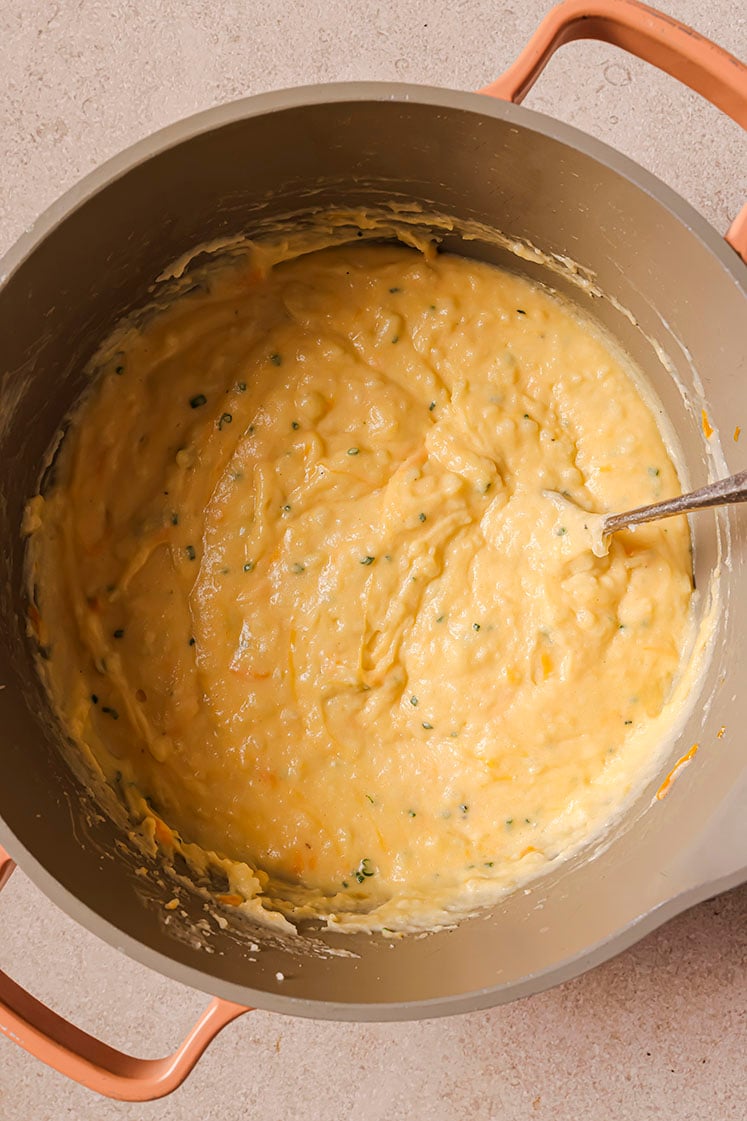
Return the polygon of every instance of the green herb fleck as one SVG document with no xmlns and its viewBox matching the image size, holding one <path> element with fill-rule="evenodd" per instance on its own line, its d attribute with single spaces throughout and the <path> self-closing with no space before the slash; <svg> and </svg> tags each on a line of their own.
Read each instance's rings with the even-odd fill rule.
<svg viewBox="0 0 747 1121">
<path fill-rule="evenodd" d="M 436 618 L 436 623 L 439 624 L 443 622 L 445 620 L 446 616 L 442 614 Z"/>
<path fill-rule="evenodd" d="M 472 628 L 475 632 L 479 632 L 482 626 L 478 623 L 473 623 Z"/>
<path fill-rule="evenodd" d="M 346 889 L 347 889 L 349 885 L 347 881 L 342 881 L 342 887 Z"/>
<path fill-rule="evenodd" d="M 459 805 L 459 809 L 462 814 L 465 815 L 467 814 L 469 809 L 469 805 L 465 803 L 463 803 Z"/>
<path fill-rule="evenodd" d="M 290 504 L 287 504 L 283 505 L 282 510 L 286 514 L 291 512 L 291 508 L 292 509 Z"/>
<path fill-rule="evenodd" d="M 375 870 L 371 861 L 369 858 L 363 858 L 360 862 L 354 874 L 358 883 L 362 883 L 364 879 L 374 876 Z"/>
<path fill-rule="evenodd" d="M 359 448 L 357 447 L 352 447 L 347 450 L 347 454 L 350 456 L 357 456 L 359 453 Z"/>
<path fill-rule="evenodd" d="M 107 706 L 102 706 L 101 711 L 105 714 L 109 715 L 113 720 L 119 719 L 119 713 L 114 708 Z"/>
<path fill-rule="evenodd" d="M 523 309 L 517 308 L 516 310 L 518 315 L 526 315 L 526 311 Z"/>
<path fill-rule="evenodd" d="M 301 427 L 298 421 L 294 420 L 291 425 L 291 426 L 293 430 L 297 430 Z"/>
<path fill-rule="evenodd" d="M 299 562 L 295 562 L 292 567 L 292 571 L 296 574 L 302 574 L 305 570 L 305 566 Z"/>
<path fill-rule="evenodd" d="M 195 638 L 194 637 L 190 637 L 188 644 L 190 647 L 195 646 L 196 642 Z"/>
<path fill-rule="evenodd" d="M 423 523 L 426 521 L 426 517 L 427 517 L 425 513 L 421 512 L 418 516 L 420 522 Z"/>
<path fill-rule="evenodd" d="M 486 867 L 491 868 L 495 865 L 493 861 L 486 861 L 484 863 Z"/>
<path fill-rule="evenodd" d="M 436 401 L 431 401 L 429 405 L 429 411 L 434 411 L 436 407 Z"/>
<path fill-rule="evenodd" d="M 201 393 L 196 395 L 190 399 L 189 403 L 192 409 L 196 409 L 203 406 L 207 403 L 207 397 Z"/>
<path fill-rule="evenodd" d="M 243 572 L 251 572 L 254 567 L 254 561 L 247 561 L 243 566 Z"/>
<path fill-rule="evenodd" d="M 415 811 L 411 809 L 407 811 L 409 817 L 414 818 L 416 815 L 416 811 Z"/>
<path fill-rule="evenodd" d="M 186 554 L 189 560 L 193 562 L 196 558 L 196 553 L 195 549 L 193 545 L 187 545 L 185 549 Z"/>
<path fill-rule="evenodd" d="M 648 473 L 651 477 L 655 477 L 659 476 L 660 472 L 659 468 L 651 466 L 648 469 Z"/>
<path fill-rule="evenodd" d="M 241 381 L 242 382 L 238 382 L 236 387 L 237 391 L 242 393 L 246 392 L 247 386 L 245 382 Z"/>
<path fill-rule="evenodd" d="M 563 526 L 558 526 L 555 531 L 557 536 L 564 536 L 567 532 L 567 528 Z"/>
<path fill-rule="evenodd" d="M 232 423 L 232 413 L 224 412 L 221 416 L 217 424 L 218 429 L 221 430 L 226 425 Z"/>
<path fill-rule="evenodd" d="M 422 722 L 422 725 L 423 729 L 428 730 L 433 730 L 433 726 L 431 723 L 427 722 Z"/>
<path fill-rule="evenodd" d="M 626 725 L 632 725 L 633 722 L 632 719 L 628 719 L 624 721 L 625 726 Z"/>
<path fill-rule="evenodd" d="M 394 286 L 396 287 L 390 287 L 388 291 L 392 294 L 399 293 L 403 290 L 399 287 Z"/>
<path fill-rule="evenodd" d="M 125 632 L 123 628 L 118 628 L 112 632 L 115 639 L 123 639 Z"/>
<path fill-rule="evenodd" d="M 508 818 L 510 819 L 506 819 L 505 824 L 507 827 L 511 827 L 513 824 L 513 818 Z"/>
<path fill-rule="evenodd" d="M 400 336 L 396 335 L 392 338 L 392 344 L 394 344 L 398 343 L 399 339 L 399 337 Z"/>
<path fill-rule="evenodd" d="M 179 523 L 179 515 L 175 512 L 171 512 L 171 525 L 176 527 Z"/>
<path fill-rule="evenodd" d="M 282 358 L 280 354 L 275 352 L 269 355 L 270 361 L 274 366 L 279 367 L 282 363 Z"/>
<path fill-rule="evenodd" d="M 125 366 L 120 364 L 115 367 L 115 373 L 118 375 L 122 375 L 124 372 Z"/>
<path fill-rule="evenodd" d="M 91 694 L 90 698 L 91 702 L 95 705 L 98 704 L 99 699 L 97 695 L 95 694 Z"/>
<path fill-rule="evenodd" d="M 374 798 L 367 794 L 365 796 L 368 801 L 373 805 L 375 802 Z"/>
<path fill-rule="evenodd" d="M 375 557 L 368 555 L 363 558 L 361 558 L 360 563 L 365 566 L 369 566 L 374 563 Z"/>
<path fill-rule="evenodd" d="M 436 310 L 436 305 L 434 304 L 430 304 L 429 306 L 429 310 L 434 311 Z"/>
<path fill-rule="evenodd" d="M 410 701 L 411 705 L 416 707 L 419 703 L 418 697 L 414 695 L 410 696 Z"/>
<path fill-rule="evenodd" d="M 530 417 L 528 413 L 524 413 L 523 416 L 524 419 L 530 419 Z"/>
</svg>

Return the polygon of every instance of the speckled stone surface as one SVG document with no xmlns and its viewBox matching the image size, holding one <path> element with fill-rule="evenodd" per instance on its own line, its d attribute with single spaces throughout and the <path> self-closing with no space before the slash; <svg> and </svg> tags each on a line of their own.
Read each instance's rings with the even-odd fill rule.
<svg viewBox="0 0 747 1121">
<path fill-rule="evenodd" d="M 444 1020 L 396 1025 L 330 1024 L 252 1013 L 224 1030 L 183 1088 L 161 1103 L 138 1106 L 104 1101 L 68 1082 L 0 1039 L 0 1121 L 147 1121 L 330 1118 L 382 1121 L 400 1117 L 418 1121 L 743 1121 L 747 1116 L 747 888 L 742 887 L 680 916 L 612 962 L 558 989 L 494 1011 Z M 316 0 L 309 4 L 248 0 L 2 0 L 0 7 L 0 253 L 54 198 L 100 162 L 162 125 L 225 100 L 284 86 L 343 79 L 394 79 L 469 89 L 485 85 L 509 63 L 549 5 L 543 0 L 427 0 Z M 747 152 L 739 128 L 667 77 L 601 44 L 573 44 L 555 57 L 526 103 L 603 138 L 661 176 L 723 231 L 747 196 Z M 17 871 L 0 899 L 0 966 L 81 1026 L 137 1054 L 153 1056 L 173 1048 L 206 999 L 135 964 L 72 923 Z M 747 55 L 747 13 L 740 0 L 661 0 L 660 6 L 741 55 Z"/>
</svg>

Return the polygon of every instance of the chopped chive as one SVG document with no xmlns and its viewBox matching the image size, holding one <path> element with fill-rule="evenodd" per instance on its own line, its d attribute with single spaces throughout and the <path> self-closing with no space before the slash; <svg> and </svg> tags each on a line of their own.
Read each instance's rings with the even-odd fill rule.
<svg viewBox="0 0 747 1121">
<path fill-rule="evenodd" d="M 526 315 L 526 311 L 523 309 L 517 308 L 516 310 L 518 315 Z"/>
<path fill-rule="evenodd" d="M 524 419 L 530 419 L 530 417 L 528 413 L 524 413 L 523 416 Z"/>
<path fill-rule="evenodd" d="M 440 624 L 441 623 L 445 620 L 445 615 L 442 614 L 436 618 L 436 623 Z"/>
<path fill-rule="evenodd" d="M 99 699 L 97 695 L 95 694 L 91 694 L 90 698 L 91 702 L 95 705 L 98 704 Z"/>
<path fill-rule="evenodd" d="M 347 454 L 350 456 L 355 456 L 359 454 L 359 448 L 357 447 L 352 447 L 347 450 Z"/>
<path fill-rule="evenodd" d="M 478 623 L 473 623 L 472 628 L 475 632 L 479 632 L 482 626 Z"/>
<path fill-rule="evenodd" d="M 410 704 L 416 707 L 418 705 L 419 701 L 417 696 L 414 695 L 410 697 Z"/>
<path fill-rule="evenodd" d="M 291 425 L 291 426 L 293 430 L 297 430 L 301 427 L 298 421 L 294 420 Z"/>
<path fill-rule="evenodd" d="M 291 506 L 290 504 L 287 504 L 283 505 L 282 510 L 285 513 L 290 513 L 291 511 Z"/>
<path fill-rule="evenodd" d="M 564 536 L 567 532 L 567 528 L 563 526 L 559 526 L 556 530 L 556 535 L 560 536 Z"/>
<path fill-rule="evenodd" d="M 222 430 L 223 426 L 232 422 L 232 414 L 224 412 L 221 416 L 217 424 L 218 429 Z"/>
<path fill-rule="evenodd" d="M 436 304 L 430 304 L 429 306 L 429 310 L 434 311 L 436 310 Z"/>
<path fill-rule="evenodd" d="M 177 512 L 172 512 L 170 520 L 171 520 L 171 526 L 175 526 L 179 524 L 179 516 Z"/>
<path fill-rule="evenodd" d="M 486 861 L 485 863 L 484 861 L 485 866 L 491 868 L 495 865 L 493 861 Z"/>
<path fill-rule="evenodd" d="M 254 561 L 247 561 L 243 566 L 243 572 L 251 572 L 254 567 Z"/>
<path fill-rule="evenodd" d="M 436 401 L 431 401 L 429 405 L 429 411 L 434 411 L 436 407 Z"/>
<path fill-rule="evenodd" d="M 625 726 L 626 725 L 632 725 L 633 721 L 630 719 L 628 719 L 624 721 Z"/>
<path fill-rule="evenodd" d="M 367 794 L 365 794 L 366 799 L 373 805 L 375 802 L 374 798 Z"/>
<path fill-rule="evenodd" d="M 424 523 L 426 520 L 426 514 L 422 512 L 418 514 L 419 522 Z"/>
<path fill-rule="evenodd" d="M 433 730 L 433 725 L 428 722 L 423 722 L 422 725 L 423 729 L 428 730 Z"/>
<path fill-rule="evenodd" d="M 190 637 L 188 644 L 191 647 L 195 645 L 196 641 L 194 637 Z"/>
<path fill-rule="evenodd" d="M 124 372 L 124 366 L 120 364 L 115 367 L 115 373 L 118 375 L 122 375 Z"/>
<path fill-rule="evenodd" d="M 270 361 L 274 366 L 279 367 L 282 363 L 282 358 L 280 354 L 275 352 L 269 355 Z"/>
<path fill-rule="evenodd" d="M 112 632 L 115 639 L 123 639 L 125 632 L 123 628 L 118 628 Z"/>
<path fill-rule="evenodd" d="M 236 387 L 237 391 L 242 393 L 246 391 L 247 387 L 246 383 L 242 381 L 238 382 Z"/>
<path fill-rule="evenodd" d="M 396 335 L 392 338 L 392 344 L 394 344 L 398 343 L 399 339 L 399 337 L 400 336 Z"/>
<path fill-rule="evenodd" d="M 399 287 L 394 286 L 396 287 L 390 287 L 388 291 L 392 294 L 399 293 L 403 290 Z"/>
<path fill-rule="evenodd" d="M 108 715 L 115 720 L 119 719 L 119 713 L 114 708 L 107 706 L 102 706 L 101 712 Z"/>
<path fill-rule="evenodd" d="M 464 803 L 459 805 L 459 809 L 462 814 L 465 815 L 468 813 L 469 808 L 468 804 Z"/>
<path fill-rule="evenodd" d="M 185 549 L 186 554 L 189 560 L 193 562 L 196 558 L 196 553 L 195 549 L 193 545 L 187 545 Z"/>
<path fill-rule="evenodd" d="M 659 468 L 649 466 L 647 470 L 648 470 L 648 474 L 652 477 L 657 477 L 660 473 Z"/>
<path fill-rule="evenodd" d="M 365 566 L 369 566 L 374 563 L 375 557 L 368 555 L 363 558 L 361 558 L 360 563 Z"/>
<path fill-rule="evenodd" d="M 347 881 L 342 881 L 342 887 L 346 889 L 349 887 L 347 886 L 349 886 Z"/>
<path fill-rule="evenodd" d="M 362 883 L 364 879 L 375 875 L 375 869 L 370 859 L 368 858 L 363 858 L 360 862 L 354 874 L 358 883 Z"/>
<path fill-rule="evenodd" d="M 415 811 L 411 809 L 407 811 L 409 817 L 414 818 L 416 815 L 416 811 Z"/>
<path fill-rule="evenodd" d="M 302 572 L 306 572 L 306 566 L 297 562 L 293 565 L 293 570 L 297 576 L 300 576 Z"/>
<path fill-rule="evenodd" d="M 196 395 L 190 399 L 189 403 L 192 409 L 196 409 L 203 406 L 207 403 L 207 397 L 201 393 Z"/>
<path fill-rule="evenodd" d="M 513 825 L 513 818 L 508 818 L 510 819 L 506 819 L 505 823 L 507 827 L 509 827 Z"/>
</svg>

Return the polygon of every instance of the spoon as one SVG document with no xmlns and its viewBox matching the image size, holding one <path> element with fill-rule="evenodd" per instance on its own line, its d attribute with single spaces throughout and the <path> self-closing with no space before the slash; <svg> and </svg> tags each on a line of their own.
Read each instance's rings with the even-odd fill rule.
<svg viewBox="0 0 747 1121">
<path fill-rule="evenodd" d="M 589 514 L 584 520 L 584 527 L 592 534 L 592 552 L 599 557 L 604 556 L 609 552 L 604 540 L 619 530 L 651 521 L 710 507 L 747 501 L 747 470 L 717 481 L 699 489 L 673 498 L 620 513 L 607 515 Z"/>
</svg>

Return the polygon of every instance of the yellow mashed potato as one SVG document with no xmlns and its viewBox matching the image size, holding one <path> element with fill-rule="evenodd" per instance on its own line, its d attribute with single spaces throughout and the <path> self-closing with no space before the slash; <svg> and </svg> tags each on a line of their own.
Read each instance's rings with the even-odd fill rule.
<svg viewBox="0 0 747 1121">
<path fill-rule="evenodd" d="M 609 345 L 546 292 L 496 268 L 444 254 L 430 260 L 403 246 L 356 245 L 313 252 L 263 269 L 252 254 L 207 275 L 201 286 L 120 336 L 64 440 L 52 485 L 29 509 L 35 631 L 47 648 L 46 677 L 64 727 L 96 757 L 105 774 L 146 797 L 164 833 L 225 858 L 235 902 L 294 918 L 315 913 L 342 927 L 427 925 L 499 896 L 604 827 L 656 758 L 673 716 L 667 704 L 687 643 L 692 580 L 687 524 L 680 518 L 618 534 L 605 557 L 594 557 L 581 517 L 544 493 L 556 491 L 590 512 L 623 509 L 679 493 L 678 479 L 652 410 Z"/>
</svg>

